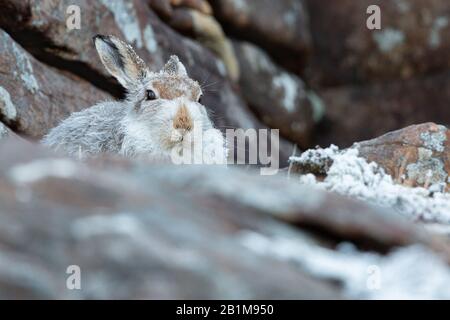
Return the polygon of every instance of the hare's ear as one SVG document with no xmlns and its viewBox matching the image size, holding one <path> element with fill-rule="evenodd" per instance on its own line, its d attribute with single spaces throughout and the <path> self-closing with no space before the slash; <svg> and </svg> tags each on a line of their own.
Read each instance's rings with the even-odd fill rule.
<svg viewBox="0 0 450 320">
<path fill-rule="evenodd" d="M 131 89 L 137 85 L 146 77 L 148 70 L 144 62 L 135 52 L 131 46 L 113 36 L 96 35 L 93 38 L 94 43 L 101 60 L 103 64 L 110 74 L 114 76 L 126 89 Z"/>
<path fill-rule="evenodd" d="M 174 55 L 172 55 L 164 67 L 163 71 L 168 74 L 171 75 L 183 76 L 187 76 L 187 72 L 185 67 L 180 61 L 178 57 Z"/>
</svg>

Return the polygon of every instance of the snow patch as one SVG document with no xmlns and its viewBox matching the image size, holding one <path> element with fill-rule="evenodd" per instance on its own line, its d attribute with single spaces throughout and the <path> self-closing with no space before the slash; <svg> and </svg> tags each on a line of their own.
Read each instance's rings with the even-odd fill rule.
<svg viewBox="0 0 450 320">
<path fill-rule="evenodd" d="M 38 160 L 25 164 L 18 165 L 12 168 L 9 174 L 10 178 L 14 181 L 19 184 L 28 184 L 33 183 L 48 177 L 67 178 L 72 177 L 76 175 L 77 169 L 76 164 L 72 161 L 65 159 L 41 159 L 43 160 Z"/>
<path fill-rule="evenodd" d="M 0 139 L 4 138 L 4 137 L 8 136 L 9 133 L 7 128 L 4 124 L 0 122 Z"/>
<path fill-rule="evenodd" d="M 218 70 L 220 74 L 220 75 L 225 77 L 227 74 L 227 70 L 225 65 L 222 60 L 220 60 L 216 59 L 216 65 Z"/>
<path fill-rule="evenodd" d="M 141 225 L 136 218 L 128 214 L 119 214 L 117 215 L 109 215 L 107 216 L 99 215 L 81 218 L 75 221 L 71 229 L 75 237 L 82 239 L 88 239 L 94 236 L 113 234 L 119 234 L 134 237 L 139 234 L 145 234 L 145 230 L 143 230 Z"/>
<path fill-rule="evenodd" d="M 303 10 L 302 3 L 299 1 L 293 1 L 295 2 L 291 2 L 291 6 L 284 12 L 283 17 L 283 21 L 290 27 L 296 27 L 297 21 L 298 21 L 298 17 L 302 14 L 304 9 Z"/>
<path fill-rule="evenodd" d="M 428 189 L 417 187 L 413 188 L 394 183 L 393 178 L 374 162 L 369 163 L 363 158 L 358 156 L 358 151 L 355 147 L 341 151 L 335 145 L 325 149 L 309 150 L 305 152 L 299 157 L 291 157 L 290 162 L 297 163 L 302 166 L 311 167 L 321 167 L 328 165 L 327 174 L 324 180 L 320 182 L 312 175 L 301 175 L 299 179 L 300 183 L 317 187 L 326 190 L 331 191 L 385 207 L 392 208 L 400 214 L 414 221 L 419 220 L 430 223 L 434 222 L 446 224 L 450 223 L 450 194 L 446 193 L 437 184 Z"/>
<path fill-rule="evenodd" d="M 450 299 L 450 271 L 447 265 L 441 258 L 425 247 L 417 245 L 399 249 L 385 256 L 377 254 L 358 251 L 352 244 L 346 243 L 342 244 L 335 250 L 320 247 L 295 238 L 270 238 L 252 231 L 244 231 L 238 238 L 242 245 L 248 249 L 259 254 L 290 261 L 315 276 L 340 282 L 346 295 L 351 298 L 358 299 Z"/>
<path fill-rule="evenodd" d="M 113 14 L 116 22 L 118 26 L 121 30 L 126 39 L 130 44 L 135 43 L 137 48 L 142 48 L 143 42 L 141 35 L 140 29 L 136 12 L 132 1 L 116 1 L 100 0 L 102 4 L 110 10 Z"/>
<path fill-rule="evenodd" d="M 298 83 L 294 77 L 286 73 L 283 73 L 273 78 L 273 83 L 276 88 L 283 91 L 284 95 L 283 100 L 283 105 L 288 112 L 292 112 L 296 110 L 296 105 L 297 93 L 299 89 Z"/>
<path fill-rule="evenodd" d="M 401 13 L 407 13 L 410 9 L 410 5 L 407 1 L 403 0 L 395 0 L 395 3 L 398 9 Z"/>
<path fill-rule="evenodd" d="M 150 53 L 155 53 L 158 49 L 158 43 L 157 43 L 155 34 L 152 27 L 150 25 L 146 25 L 146 26 L 144 29 L 143 35 L 145 43 L 145 46 Z"/>
<path fill-rule="evenodd" d="M 385 28 L 387 29 L 374 33 L 373 37 L 380 51 L 384 53 L 388 53 L 396 47 L 404 42 L 405 36 L 402 31 L 391 28 Z"/>
<path fill-rule="evenodd" d="M 269 57 L 262 51 L 256 47 L 247 43 L 243 43 L 242 48 L 243 52 L 246 58 L 247 63 L 249 63 L 253 71 L 257 72 L 264 71 L 268 73 L 273 73 L 277 71 L 274 65 L 271 61 Z"/>
<path fill-rule="evenodd" d="M 0 87 L 0 114 L 3 120 L 7 122 L 8 123 L 13 122 L 16 120 L 17 114 L 17 110 L 14 104 L 12 103 L 10 95 L 8 91 L 1 86 Z"/>
<path fill-rule="evenodd" d="M 248 4 L 247 6 L 246 0 L 232 0 L 232 5 L 236 11 L 241 12 L 247 12 L 248 10 Z"/>
<path fill-rule="evenodd" d="M 436 48 L 440 46 L 441 42 L 441 30 L 448 26 L 449 22 L 447 17 L 438 17 L 434 22 L 431 28 L 430 34 L 429 37 L 429 44 L 431 48 Z"/>
<path fill-rule="evenodd" d="M 325 106 L 323 100 L 316 94 L 312 91 L 307 91 L 306 94 L 309 101 L 310 101 L 313 113 L 313 119 L 315 122 L 319 122 L 323 117 L 325 113 Z"/>
</svg>

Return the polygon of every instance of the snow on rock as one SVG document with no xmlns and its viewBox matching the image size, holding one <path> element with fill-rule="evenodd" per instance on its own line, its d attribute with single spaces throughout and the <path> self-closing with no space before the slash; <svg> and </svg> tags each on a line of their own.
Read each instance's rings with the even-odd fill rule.
<svg viewBox="0 0 450 320">
<path fill-rule="evenodd" d="M 299 179 L 301 183 L 311 185 L 374 204 L 386 207 L 391 207 L 401 214 L 413 220 L 420 220 L 425 222 L 450 223 L 450 194 L 442 192 L 445 186 L 436 184 L 427 189 L 422 187 L 409 187 L 395 183 L 391 176 L 387 174 L 374 162 L 369 163 L 363 158 L 358 156 L 358 151 L 355 147 L 341 151 L 333 145 L 325 149 L 308 150 L 298 157 L 291 157 L 290 162 L 304 168 L 315 168 L 312 172 L 325 173 L 326 177 L 320 182 L 312 173 L 301 174 Z M 317 168 L 323 168 L 322 172 Z"/>
<path fill-rule="evenodd" d="M 7 128 L 4 124 L 0 122 L 0 139 L 1 139 L 8 136 L 8 132 L 9 133 Z"/>
<path fill-rule="evenodd" d="M 348 297 L 356 299 L 450 299 L 450 270 L 442 259 L 423 246 L 415 245 L 399 249 L 385 256 L 373 253 L 360 252 L 351 243 L 343 243 L 335 250 L 320 247 L 292 238 L 270 238 L 259 233 L 247 231 L 240 234 L 240 241 L 243 246 L 259 254 L 293 262 L 317 277 L 338 281 L 343 288 L 344 292 Z"/>
</svg>

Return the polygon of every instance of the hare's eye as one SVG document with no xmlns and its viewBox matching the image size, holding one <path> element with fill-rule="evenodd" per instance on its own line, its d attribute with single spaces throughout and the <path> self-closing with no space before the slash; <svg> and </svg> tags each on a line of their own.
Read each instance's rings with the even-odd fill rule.
<svg viewBox="0 0 450 320">
<path fill-rule="evenodd" d="M 202 103 L 202 101 L 203 95 L 200 95 L 198 99 L 198 103 Z"/>
<path fill-rule="evenodd" d="M 147 90 L 146 93 L 146 100 L 153 100 L 157 99 L 155 92 L 152 90 Z"/>
</svg>

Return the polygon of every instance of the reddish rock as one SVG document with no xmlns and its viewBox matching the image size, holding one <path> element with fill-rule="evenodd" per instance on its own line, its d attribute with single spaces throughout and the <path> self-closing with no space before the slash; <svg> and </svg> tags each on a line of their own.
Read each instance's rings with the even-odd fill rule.
<svg viewBox="0 0 450 320">
<path fill-rule="evenodd" d="M 414 0 L 385 1 L 379 0 L 357 0 L 324 1 L 306 0 L 309 10 L 314 50 L 312 57 L 312 65 L 308 73 L 308 79 L 314 83 L 326 86 L 364 82 L 376 82 L 401 78 L 406 79 L 419 75 L 429 74 L 449 67 L 450 44 L 448 40 L 450 36 L 450 2 L 446 0 L 434 0 L 430 1 Z M 366 21 L 369 16 L 366 11 L 370 5 L 378 5 L 381 10 L 381 30 L 369 30 L 366 26 Z"/>
<path fill-rule="evenodd" d="M 419 243 L 439 252 L 450 262 L 446 242 L 401 219 L 389 210 L 367 205 L 330 193 L 310 188 L 280 177 L 264 177 L 242 170 L 200 166 L 179 166 L 133 161 L 121 158 L 98 159 L 82 162 L 64 158 L 34 144 L 7 140 L 0 145 L 0 227 L 0 244 L 2 248 L 2 266 L 0 274 L 0 298 L 117 299 L 334 299 L 341 298 L 344 293 L 342 289 L 329 281 L 312 276 L 312 271 L 287 259 L 263 253 L 273 242 L 302 243 L 309 251 L 330 252 L 339 241 L 349 241 L 385 251 L 401 246 Z M 79 266 L 81 273 L 81 290 L 67 290 L 68 266 Z M 337 258 L 330 253 L 329 259 Z"/>
<path fill-rule="evenodd" d="M 449 178 L 450 172 L 450 131 L 444 126 L 440 126 L 433 123 L 424 123 L 426 124 L 415 125 L 399 130 L 388 133 L 380 137 L 367 141 L 360 142 L 354 145 L 358 148 L 360 155 L 369 161 L 373 161 L 380 165 L 389 174 L 398 182 L 414 186 L 418 185 L 427 187 L 433 184 L 443 184 L 449 186 L 450 182 Z"/>
</svg>

